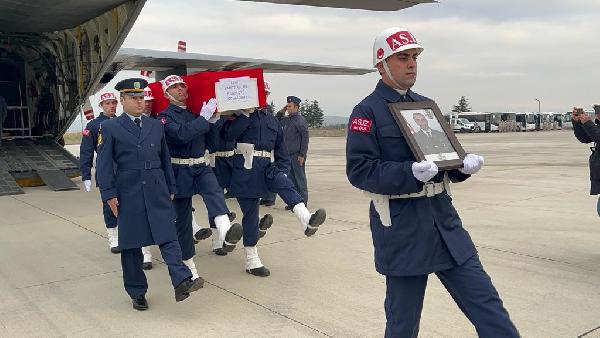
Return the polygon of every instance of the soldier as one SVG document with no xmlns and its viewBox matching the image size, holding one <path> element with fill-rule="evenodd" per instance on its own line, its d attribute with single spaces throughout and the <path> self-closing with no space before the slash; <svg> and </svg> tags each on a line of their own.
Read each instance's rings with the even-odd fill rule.
<svg viewBox="0 0 600 338">
<path fill-rule="evenodd" d="M 294 185 L 297 192 L 301 195 L 304 202 L 308 204 L 308 195 L 307 182 L 305 170 L 305 165 L 308 149 L 309 138 L 308 125 L 306 120 L 299 112 L 301 99 L 294 96 L 287 96 L 287 117 L 281 120 L 283 124 L 285 144 L 287 152 L 291 159 L 290 174 L 290 178 Z"/>
<path fill-rule="evenodd" d="M 158 115 L 165 128 L 165 132 L 177 185 L 177 193 L 173 202 L 177 216 L 177 233 L 182 249 L 184 262 L 192 271 L 196 278 L 197 274 L 193 259 L 195 251 L 192 233 L 192 195 L 201 194 L 207 209 L 209 218 L 213 219 L 218 232 L 219 243 L 225 252 L 232 252 L 243 233 L 241 224 L 236 223 L 232 225 L 228 217 L 229 211 L 225 202 L 223 191 L 209 165 L 207 156 L 205 156 L 206 148 L 206 135 L 210 129 L 210 124 L 217 122 L 220 117 L 216 110 L 216 99 L 212 99 L 203 105 L 199 116 L 195 115 L 186 109 L 186 101 L 188 97 L 187 86 L 181 77 L 176 75 L 172 75 L 165 78 L 162 82 L 162 86 L 165 97 L 170 101 L 170 105 Z"/>
<path fill-rule="evenodd" d="M 370 224 L 375 251 L 375 263 L 377 271 L 386 276 L 387 291 L 385 303 L 386 319 L 385 337 L 417 337 L 427 281 L 429 273 L 436 274 L 460 308 L 475 327 L 480 337 L 519 337 L 518 333 L 489 277 L 483 268 L 473 243 L 452 204 L 448 188 L 450 182 L 463 182 L 483 166 L 483 157 L 471 154 L 467 155 L 462 169 L 439 172 L 435 163 L 425 161 L 417 163 L 388 106 L 389 103 L 430 100 L 411 91 L 417 76 L 417 58 L 423 49 L 407 29 L 392 28 L 379 33 L 374 44 L 374 65 L 382 77 L 373 92 L 355 107 L 350 118 L 347 140 L 347 175 L 351 184 L 373 197 L 370 207 Z"/>
<path fill-rule="evenodd" d="M 308 210 L 301 196 L 294 190 L 293 185 L 286 175 L 289 171 L 290 161 L 285 149 L 283 131 L 277 119 L 264 109 L 251 109 L 239 113 L 236 119 L 228 123 L 225 128 L 225 140 L 230 141 L 236 141 L 236 154 L 233 160 L 233 170 L 231 178 L 231 192 L 237 199 L 243 214 L 242 222 L 244 233 L 243 239 L 246 255 L 246 272 L 256 276 L 265 277 L 270 275 L 270 271 L 262 264 L 257 251 L 256 244 L 259 238 L 259 199 L 266 197 L 268 192 L 276 192 L 295 214 L 299 220 L 303 233 L 308 237 L 312 236 L 325 221 L 326 213 L 324 209 L 319 209 L 313 214 Z"/>
<path fill-rule="evenodd" d="M 94 153 L 98 151 L 98 145 L 102 142 L 100 132 L 102 123 L 114 117 L 115 115 L 118 102 L 115 94 L 111 92 L 105 92 L 100 95 L 99 107 L 103 110 L 98 117 L 88 123 L 82 133 L 82 140 L 80 146 L 80 169 L 86 192 L 91 191 L 92 184 L 91 179 L 91 170 L 94 162 Z M 104 221 L 107 229 L 109 246 L 111 252 L 116 254 L 120 252 L 118 237 L 118 232 L 117 219 L 113 214 L 108 205 L 103 200 L 103 211 Z M 97 176 L 96 178 L 96 186 L 98 183 Z"/>
<path fill-rule="evenodd" d="M 110 207 L 115 217 L 119 218 L 119 239 L 124 285 L 127 292 L 132 299 L 134 310 L 148 310 L 148 304 L 145 296 L 148 285 L 142 266 L 143 262 L 142 247 L 157 244 L 168 268 L 174 290 L 176 301 L 181 301 L 189 297 L 190 293 L 203 287 L 203 278 L 192 279 L 192 272 L 182 261 L 182 254 L 177 237 L 172 199 L 176 191 L 175 180 L 171 166 L 163 126 L 160 122 L 141 115 L 144 109 L 143 90 L 147 85 L 146 80 L 134 78 L 121 81 L 114 88 L 119 91 L 124 113 L 120 116 L 104 123 L 102 128 L 103 144 L 97 161 L 98 181 L 102 198 Z"/>
</svg>

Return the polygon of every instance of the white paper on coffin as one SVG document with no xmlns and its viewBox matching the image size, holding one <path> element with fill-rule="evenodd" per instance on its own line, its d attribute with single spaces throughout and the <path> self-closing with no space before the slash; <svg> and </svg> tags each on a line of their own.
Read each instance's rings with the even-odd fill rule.
<svg viewBox="0 0 600 338">
<path fill-rule="evenodd" d="M 259 107 L 258 88 L 257 79 L 248 77 L 239 77 L 237 78 L 229 78 L 221 79 L 215 83 L 215 90 L 218 108 L 222 115 L 227 115 L 233 111 L 250 108 Z"/>
</svg>

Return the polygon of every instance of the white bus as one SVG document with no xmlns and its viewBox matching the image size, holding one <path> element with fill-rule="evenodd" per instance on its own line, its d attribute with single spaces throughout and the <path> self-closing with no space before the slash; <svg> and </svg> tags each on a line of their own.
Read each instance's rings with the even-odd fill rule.
<svg viewBox="0 0 600 338">
<path fill-rule="evenodd" d="M 517 113 L 516 116 L 516 120 L 519 126 L 521 131 L 535 131 L 536 127 L 535 114 L 531 112 L 526 112 L 528 113 Z"/>
<path fill-rule="evenodd" d="M 479 112 L 463 112 L 458 115 L 459 118 L 464 118 L 471 122 L 475 124 L 474 132 L 496 132 L 499 130 L 499 126 L 501 119 L 501 113 Z"/>
</svg>

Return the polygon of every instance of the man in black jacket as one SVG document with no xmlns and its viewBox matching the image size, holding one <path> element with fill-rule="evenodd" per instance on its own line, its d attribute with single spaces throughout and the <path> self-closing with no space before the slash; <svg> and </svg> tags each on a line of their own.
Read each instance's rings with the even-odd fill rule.
<svg viewBox="0 0 600 338">
<path fill-rule="evenodd" d="M 590 174 L 591 185 L 590 194 L 593 195 L 600 195 L 600 152 L 597 145 L 600 143 L 600 105 L 594 105 L 595 115 L 595 121 L 580 108 L 574 108 L 572 113 L 574 134 L 579 141 L 583 143 L 589 143 L 593 142 L 594 146 L 590 148 L 592 152 L 589 158 Z M 600 198 L 597 205 L 597 211 L 600 217 Z"/>
</svg>

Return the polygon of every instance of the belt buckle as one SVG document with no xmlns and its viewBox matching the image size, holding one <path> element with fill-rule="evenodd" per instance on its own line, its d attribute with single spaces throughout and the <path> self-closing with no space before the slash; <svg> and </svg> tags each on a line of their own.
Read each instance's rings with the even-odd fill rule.
<svg viewBox="0 0 600 338">
<path fill-rule="evenodd" d="M 427 197 L 431 197 L 435 196 L 435 187 L 434 183 L 430 182 L 429 182 L 427 183 L 426 183 L 424 188 L 425 188 L 426 195 Z"/>
<path fill-rule="evenodd" d="M 144 168 L 145 170 L 149 170 L 153 168 L 151 168 L 151 162 L 149 160 L 145 160 L 147 161 L 144 161 Z"/>
</svg>

